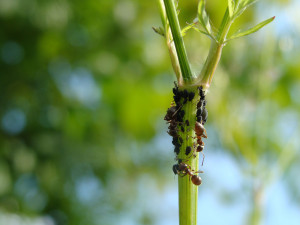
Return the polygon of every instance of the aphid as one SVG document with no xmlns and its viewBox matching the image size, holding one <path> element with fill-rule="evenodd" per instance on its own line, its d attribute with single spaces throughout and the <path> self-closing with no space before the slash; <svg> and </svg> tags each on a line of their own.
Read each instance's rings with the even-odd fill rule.
<svg viewBox="0 0 300 225">
<path fill-rule="evenodd" d="M 186 120 L 185 122 L 187 126 L 191 125 L 189 124 L 189 120 Z"/>
<path fill-rule="evenodd" d="M 198 108 L 197 111 L 196 115 L 197 117 L 202 115 L 202 113 L 203 113 L 201 108 Z"/>
<path fill-rule="evenodd" d="M 177 145 L 174 149 L 174 151 L 176 154 L 177 156 L 180 152 L 180 147 L 178 146 Z"/>
<path fill-rule="evenodd" d="M 191 101 L 192 101 L 193 97 L 194 99 L 195 93 L 194 92 L 190 92 L 188 95 L 188 100 Z"/>
<path fill-rule="evenodd" d="M 183 126 L 181 126 L 181 131 L 184 132 L 185 131 Z"/>
<path fill-rule="evenodd" d="M 171 106 L 173 107 L 168 108 L 167 112 L 164 118 L 164 120 L 169 121 L 173 119 L 176 113 L 176 106 Z"/>
<path fill-rule="evenodd" d="M 183 96 L 184 98 L 188 98 L 189 95 L 187 90 L 185 89 L 183 92 Z"/>
<path fill-rule="evenodd" d="M 175 103 L 178 104 L 179 104 L 181 97 L 178 93 L 177 95 L 174 95 L 173 98 Z"/>
<path fill-rule="evenodd" d="M 178 137 L 177 131 L 175 130 L 170 130 L 166 132 L 168 133 L 168 134 L 173 137 Z"/>
<path fill-rule="evenodd" d="M 189 146 L 187 146 L 186 149 L 185 154 L 188 155 L 189 155 L 192 150 L 193 149 Z"/>
<path fill-rule="evenodd" d="M 208 112 L 206 108 L 203 108 L 201 115 L 203 120 L 206 121 L 208 117 Z"/>
<path fill-rule="evenodd" d="M 183 111 L 182 109 L 179 113 L 182 118 L 184 117 L 185 113 L 184 109 Z"/>
<path fill-rule="evenodd" d="M 203 125 L 201 123 L 197 122 L 195 124 L 195 129 L 196 135 L 202 137 L 207 138 L 207 134 L 205 129 Z"/>
<path fill-rule="evenodd" d="M 175 86 L 173 89 L 173 94 L 176 95 L 178 94 L 178 87 L 176 83 L 177 82 L 174 82 Z"/>
<path fill-rule="evenodd" d="M 179 164 L 174 164 L 172 168 L 175 175 L 177 175 L 179 172 L 178 173 L 179 169 Z"/>
<path fill-rule="evenodd" d="M 177 127 L 177 122 L 173 120 L 172 121 L 171 119 L 170 124 L 168 128 L 169 129 L 176 129 Z"/>
<path fill-rule="evenodd" d="M 180 110 L 177 114 L 177 121 L 179 122 L 183 122 L 183 118 L 185 114 L 185 111 L 184 110 Z"/>
<path fill-rule="evenodd" d="M 183 143 L 183 138 L 181 137 L 179 137 L 179 143 L 183 144 L 181 143 Z"/>
<path fill-rule="evenodd" d="M 172 144 L 175 146 L 181 147 L 179 146 L 181 145 L 178 141 L 178 137 L 173 137 Z"/>
<path fill-rule="evenodd" d="M 197 118 L 196 116 L 196 121 L 200 123 L 202 119 L 201 115 L 200 117 L 199 115 Z"/>
<path fill-rule="evenodd" d="M 199 94 L 201 98 L 203 97 L 204 99 L 205 95 L 205 94 L 202 87 L 203 86 L 199 87 L 198 86 L 199 92 Z"/>
</svg>

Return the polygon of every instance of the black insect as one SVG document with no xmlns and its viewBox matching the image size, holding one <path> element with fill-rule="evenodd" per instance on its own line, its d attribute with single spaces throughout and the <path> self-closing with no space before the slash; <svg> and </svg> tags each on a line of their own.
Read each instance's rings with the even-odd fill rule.
<svg viewBox="0 0 300 225">
<path fill-rule="evenodd" d="M 203 101 L 201 99 L 197 104 L 197 109 L 201 108 L 202 106 Z"/>
<path fill-rule="evenodd" d="M 206 123 L 208 116 L 208 112 L 206 108 L 203 108 L 201 115 L 201 116 L 204 122 L 205 121 Z"/>
<path fill-rule="evenodd" d="M 185 111 L 184 110 L 180 110 L 179 112 L 178 110 L 177 117 L 177 121 L 179 122 L 183 122 L 183 118 L 185 114 Z"/>
<path fill-rule="evenodd" d="M 199 87 L 198 88 L 199 92 L 199 96 L 202 98 L 205 98 L 205 94 L 202 87 L 203 86 Z"/>
<path fill-rule="evenodd" d="M 180 102 L 181 96 L 178 94 L 173 96 L 174 102 L 178 105 Z"/>
<path fill-rule="evenodd" d="M 174 149 L 174 151 L 176 154 L 177 156 L 180 152 L 180 147 L 178 146 L 177 145 Z"/>
<path fill-rule="evenodd" d="M 188 155 L 189 155 L 192 150 L 193 149 L 189 146 L 187 146 L 186 149 L 185 154 Z"/>
<path fill-rule="evenodd" d="M 173 121 L 170 122 L 170 124 L 168 128 L 170 130 L 176 131 L 177 133 L 178 128 L 177 130 L 177 125 L 176 121 L 171 120 Z"/>
<path fill-rule="evenodd" d="M 173 107 L 168 108 L 167 112 L 164 118 L 164 120 L 168 121 L 172 121 L 170 120 L 174 119 L 174 117 L 176 114 L 176 109 L 177 111 L 176 106 L 171 106 Z"/>
<path fill-rule="evenodd" d="M 185 111 L 184 110 L 180 110 L 179 115 L 180 113 L 181 118 L 183 118 L 185 114 Z"/>
<path fill-rule="evenodd" d="M 178 134 L 176 130 L 170 130 L 166 132 L 168 133 L 168 134 L 173 137 L 178 137 Z"/>
<path fill-rule="evenodd" d="M 200 123 L 202 119 L 201 115 L 200 117 L 199 115 L 197 118 L 196 116 L 196 121 Z"/>
<path fill-rule="evenodd" d="M 187 126 L 190 126 L 190 121 L 188 120 L 186 120 L 185 123 Z"/>
<path fill-rule="evenodd" d="M 173 137 L 172 143 L 175 147 L 176 146 L 180 147 L 181 145 L 178 141 L 178 137 Z"/>
<path fill-rule="evenodd" d="M 184 132 L 185 130 L 183 126 L 181 126 L 181 131 Z"/>
<path fill-rule="evenodd" d="M 191 101 L 192 101 L 195 95 L 195 93 L 194 92 L 190 92 L 188 95 L 188 100 Z"/>
<path fill-rule="evenodd" d="M 179 143 L 182 144 L 183 142 L 183 138 L 181 137 L 179 137 Z"/>
<path fill-rule="evenodd" d="M 183 92 L 183 96 L 184 98 L 188 98 L 189 94 L 187 90 L 185 89 Z"/>
<path fill-rule="evenodd" d="M 173 93 L 175 96 L 178 95 L 178 87 L 175 82 L 175 87 L 173 89 Z"/>
<path fill-rule="evenodd" d="M 174 164 L 172 170 L 173 168 L 173 171 L 175 175 L 179 174 L 179 164 Z"/>
<path fill-rule="evenodd" d="M 204 111 L 200 108 L 198 108 L 196 114 L 197 118 L 198 117 L 202 115 L 202 111 Z"/>
</svg>

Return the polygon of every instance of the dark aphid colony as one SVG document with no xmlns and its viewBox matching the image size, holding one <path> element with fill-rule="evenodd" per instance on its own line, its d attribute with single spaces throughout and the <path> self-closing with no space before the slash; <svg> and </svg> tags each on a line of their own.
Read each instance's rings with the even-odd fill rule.
<svg viewBox="0 0 300 225">
<path fill-rule="evenodd" d="M 207 134 L 204 125 L 206 123 L 208 114 L 205 105 L 206 107 L 205 93 L 201 87 L 197 88 L 197 93 L 185 89 L 181 91 L 178 87 L 176 83 L 173 89 L 173 99 L 174 101 L 171 106 L 167 111 L 164 120 L 169 124 L 167 133 L 173 138 L 172 143 L 174 146 L 174 152 L 176 155 L 175 159 L 178 161 L 172 168 L 175 175 L 179 175 L 181 177 L 188 175 L 191 181 L 195 185 L 200 185 L 202 182 L 201 177 L 196 173 L 202 173 L 202 171 L 198 171 L 196 172 L 191 169 L 188 158 L 198 156 L 195 154 L 199 153 L 203 154 L 202 166 L 203 165 L 204 157 L 203 151 L 204 149 L 204 143 L 202 138 L 207 138 Z M 193 101 L 197 103 L 192 103 L 193 107 L 195 107 L 195 120 L 189 120 L 185 118 L 185 114 L 184 107 L 186 103 Z M 184 141 L 182 134 L 191 130 L 195 130 L 195 140 L 192 145 L 193 146 L 188 146 Z M 179 154 L 185 154 L 187 162 L 183 163 L 183 160 L 179 158 Z M 180 153 L 182 149 L 183 153 Z M 199 99 L 194 99 L 197 97 Z"/>
</svg>

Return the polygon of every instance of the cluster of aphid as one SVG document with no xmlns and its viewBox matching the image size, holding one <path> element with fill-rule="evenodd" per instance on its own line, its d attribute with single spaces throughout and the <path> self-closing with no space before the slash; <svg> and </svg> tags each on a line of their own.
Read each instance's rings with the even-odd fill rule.
<svg viewBox="0 0 300 225">
<path fill-rule="evenodd" d="M 186 129 L 191 129 L 189 120 L 184 120 L 185 111 L 181 107 L 188 102 L 193 100 L 195 96 L 195 92 L 189 92 L 186 90 L 180 91 L 175 83 L 175 88 L 173 88 L 175 106 L 174 103 L 167 111 L 166 115 L 164 119 L 169 123 L 168 133 L 173 139 L 174 151 L 176 154 L 177 164 L 173 165 L 173 171 L 175 175 L 184 176 L 189 175 L 193 184 L 200 185 L 202 181 L 200 176 L 196 175 L 196 173 L 202 173 L 202 171 L 192 171 L 191 166 L 183 162 L 183 160 L 178 158 L 183 141 L 182 137 L 178 133 L 179 131 L 184 132 L 186 126 Z M 206 104 L 204 92 L 200 86 L 199 91 L 200 100 L 197 104 L 196 122 L 195 125 L 195 130 L 197 142 L 193 146 L 195 150 L 192 152 L 192 146 L 187 146 L 185 150 L 185 155 L 190 155 L 196 157 L 196 152 L 201 152 L 204 160 L 204 155 L 202 152 L 204 147 L 204 143 L 201 138 L 207 138 L 206 130 L 203 126 L 207 120 L 207 111 L 205 107 Z"/>
</svg>

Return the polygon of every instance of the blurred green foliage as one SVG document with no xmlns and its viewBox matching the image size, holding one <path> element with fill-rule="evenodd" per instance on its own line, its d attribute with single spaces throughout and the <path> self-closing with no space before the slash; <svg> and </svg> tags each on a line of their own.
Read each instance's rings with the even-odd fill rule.
<svg viewBox="0 0 300 225">
<path fill-rule="evenodd" d="M 58 224 L 120 224 L 118 219 L 135 209 L 137 199 L 144 199 L 144 195 L 139 194 L 140 188 L 155 183 L 160 192 L 173 178 L 170 168 L 174 160 L 169 138 L 165 135 L 166 127 L 162 119 L 165 111 L 171 102 L 171 88 L 174 80 L 166 48 L 162 39 L 152 31 L 151 26 L 160 24 L 157 2 L 132 0 L 116 1 L 41 0 L 0 0 L 0 126 L 0 203 L 1 211 L 33 216 L 48 215 Z M 250 37 L 230 43 L 225 47 L 222 59 L 208 96 L 209 122 L 208 126 L 210 151 L 220 148 L 235 157 L 247 179 L 259 179 L 262 186 L 267 185 L 265 181 L 274 176 L 280 180 L 282 172 L 292 199 L 300 203 L 299 182 L 292 177 L 299 169 L 299 113 L 300 109 L 299 46 L 295 38 L 299 32 L 299 27 L 291 33 L 281 26 L 272 26 Z M 194 71 L 199 71 L 207 53 L 208 39 L 192 31 L 185 36 L 189 56 Z M 288 7 L 291 1 L 264 1 L 244 15 L 235 27 L 247 26 L 259 17 L 267 18 L 274 15 L 269 14 L 268 8 Z M 196 16 L 197 1 L 179 1 L 181 25 L 193 20 Z M 207 9 L 216 27 L 220 22 L 226 5 L 225 1 L 214 0 L 207 3 Z M 140 224 L 155 224 L 152 212 L 142 209 L 141 213 L 136 216 Z"/>
</svg>

